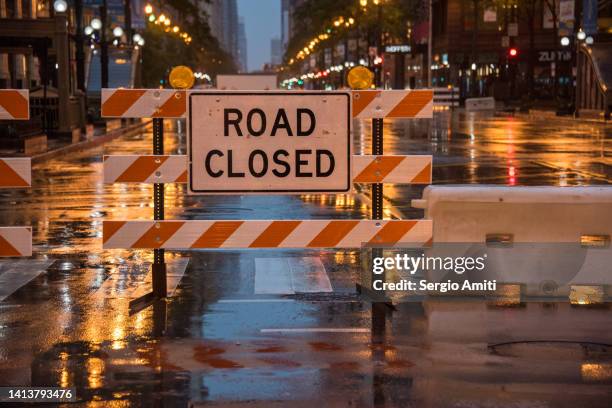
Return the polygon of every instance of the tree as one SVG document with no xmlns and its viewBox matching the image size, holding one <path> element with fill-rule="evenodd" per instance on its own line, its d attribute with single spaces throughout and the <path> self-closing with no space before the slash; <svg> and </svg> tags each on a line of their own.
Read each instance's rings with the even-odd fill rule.
<svg viewBox="0 0 612 408">
<path fill-rule="evenodd" d="M 146 87 L 158 87 L 162 80 L 166 79 L 171 67 L 179 65 L 186 65 L 195 70 L 201 70 L 213 77 L 220 73 L 235 72 L 236 68 L 232 57 L 222 49 L 217 39 L 212 35 L 207 14 L 201 13 L 196 0 L 169 0 L 164 3 L 165 8 L 172 8 L 178 16 L 179 26 L 193 38 L 189 45 L 175 34 L 165 31 L 162 26 L 148 22 L 144 33 L 145 43 L 143 50 L 143 66 L 147 68 L 143 70 L 143 82 Z"/>
</svg>

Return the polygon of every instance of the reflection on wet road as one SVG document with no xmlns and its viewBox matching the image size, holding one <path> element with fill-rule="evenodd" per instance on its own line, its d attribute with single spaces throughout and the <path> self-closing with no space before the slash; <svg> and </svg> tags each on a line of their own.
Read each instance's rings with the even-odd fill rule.
<svg viewBox="0 0 612 408">
<path fill-rule="evenodd" d="M 403 303 L 390 317 L 385 344 L 372 344 L 370 305 L 355 294 L 355 283 L 361 279 L 361 251 L 303 250 L 184 251 L 166 254 L 171 264 L 190 263 L 185 272 L 176 272 L 176 289 L 167 302 L 159 302 L 130 317 L 127 304 L 147 283 L 152 251 L 101 250 L 101 220 L 148 219 L 152 217 L 152 185 L 102 184 L 102 154 L 150 154 L 152 147 L 151 133 L 145 132 L 85 152 L 73 153 L 33 168 L 33 189 L 0 192 L 0 225 L 32 225 L 37 262 L 10 259 L 12 270 L 26 270 L 30 273 L 8 275 L 0 268 L 0 280 L 9 278 L 15 290 L 3 285 L 0 307 L 0 385 L 52 385 L 77 387 L 79 399 L 87 406 L 186 406 L 188 401 L 273 406 L 311 406 L 315 401 L 346 406 L 481 406 L 484 400 L 488 407 L 609 406 L 612 382 L 611 315 L 608 309 L 577 309 L 563 303 L 531 304 L 516 308 L 499 308 L 477 301 L 428 300 L 422 303 Z M 453 122 L 445 111 L 431 125 L 426 121 L 385 122 L 385 154 L 434 153 L 434 183 L 488 183 L 514 185 L 580 185 L 610 183 L 610 126 L 555 123 L 514 117 L 489 117 L 455 114 Z M 245 196 L 187 197 L 183 184 L 166 185 L 166 219 L 237 219 L 368 218 L 368 199 L 361 195 Z M 422 187 L 385 186 L 387 217 L 399 211 L 408 217 L 421 217 L 421 211 L 408 208 L 410 199 L 421 196 Z M 355 127 L 355 153 L 370 153 L 370 133 L 367 121 Z M 166 128 L 166 153 L 185 154 L 185 135 Z M 285 259 L 284 283 L 267 278 L 263 267 L 272 259 Z M 512 341 L 518 342 L 491 348 L 487 346 Z M 309 269 L 294 268 L 305 263 L 309 258 Z"/>
</svg>

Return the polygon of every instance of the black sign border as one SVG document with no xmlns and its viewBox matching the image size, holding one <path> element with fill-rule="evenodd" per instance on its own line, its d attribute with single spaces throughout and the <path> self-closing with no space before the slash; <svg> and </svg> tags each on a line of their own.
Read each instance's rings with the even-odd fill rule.
<svg viewBox="0 0 612 408">
<path fill-rule="evenodd" d="M 308 193 L 349 193 L 352 189 L 352 164 L 351 109 L 352 102 L 350 93 L 346 92 L 284 92 L 280 91 L 274 92 L 246 92 L 234 91 L 230 92 L 216 91 L 194 91 L 189 93 L 189 143 L 188 147 L 189 165 L 188 184 L 190 193 L 214 193 L 220 195 L 224 193 L 230 194 L 249 193 L 287 193 L 291 194 Z M 214 96 L 216 95 L 221 96 L 235 95 L 233 96 L 265 96 L 269 95 L 286 96 L 345 96 L 347 100 L 347 151 L 348 171 L 346 183 L 346 188 L 342 190 L 334 189 L 299 189 L 278 190 L 274 189 L 256 190 L 197 190 L 193 189 L 191 173 L 193 172 L 192 163 L 192 96 Z"/>
</svg>

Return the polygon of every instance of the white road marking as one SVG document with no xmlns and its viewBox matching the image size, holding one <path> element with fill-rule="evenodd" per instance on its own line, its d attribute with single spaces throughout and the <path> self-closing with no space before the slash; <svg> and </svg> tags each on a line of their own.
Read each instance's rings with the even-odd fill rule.
<svg viewBox="0 0 612 408">
<path fill-rule="evenodd" d="M 24 259 L 25 260 L 11 261 L 4 261 L 0 262 L 0 302 L 12 295 L 12 294 L 25 285 L 47 270 L 47 268 L 53 264 L 54 260 L 46 260 Z"/>
<path fill-rule="evenodd" d="M 319 257 L 286 257 L 282 258 L 255 258 L 255 294 L 275 294 L 279 295 L 286 294 L 332 292 L 332 286 L 322 261 Z"/>
<path fill-rule="evenodd" d="M 117 272 L 111 274 L 104 282 L 99 289 L 94 292 L 93 296 L 98 299 L 119 298 L 127 298 L 132 299 L 140 297 L 152 291 L 152 275 L 150 263 L 144 263 L 140 265 L 132 264 L 125 264 L 121 265 L 117 268 Z M 178 258 L 166 260 L 167 268 L 167 293 L 169 297 L 173 296 L 179 283 L 182 279 L 189 262 L 189 258 Z"/>
<path fill-rule="evenodd" d="M 286 258 L 255 258 L 255 273 L 254 290 L 255 294 L 294 294 L 293 284 L 291 275 L 291 271 Z"/>
<path fill-rule="evenodd" d="M 260 332 L 263 333 L 305 333 L 309 332 L 318 333 L 370 333 L 370 329 L 366 328 L 271 328 L 267 329 L 261 329 Z"/>
<path fill-rule="evenodd" d="M 296 300 L 290 299 L 221 299 L 217 302 L 220 303 L 260 303 L 281 302 L 293 302 Z"/>
</svg>

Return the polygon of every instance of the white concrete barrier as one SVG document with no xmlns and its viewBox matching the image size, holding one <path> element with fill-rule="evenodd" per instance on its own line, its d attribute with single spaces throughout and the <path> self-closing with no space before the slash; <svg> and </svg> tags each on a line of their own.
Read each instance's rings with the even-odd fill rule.
<svg viewBox="0 0 612 408">
<path fill-rule="evenodd" d="M 433 220 L 433 246 L 429 251 L 431 256 L 461 256 L 475 250 L 475 245 L 486 249 L 488 256 L 486 276 L 498 279 L 498 283 L 522 284 L 525 294 L 547 296 L 568 296 L 573 285 L 605 285 L 609 294 L 612 282 L 612 250 L 610 246 L 610 238 L 612 234 L 612 187 L 521 187 L 471 186 L 429 186 L 424 190 L 423 199 L 412 200 L 413 207 L 425 209 L 425 218 Z M 442 275 L 435 276 L 430 274 L 431 279 L 443 279 Z"/>
<path fill-rule="evenodd" d="M 465 101 L 465 106 L 466 110 L 470 111 L 479 110 L 495 110 L 495 99 L 492 97 L 483 97 L 481 98 L 467 98 Z"/>
</svg>

